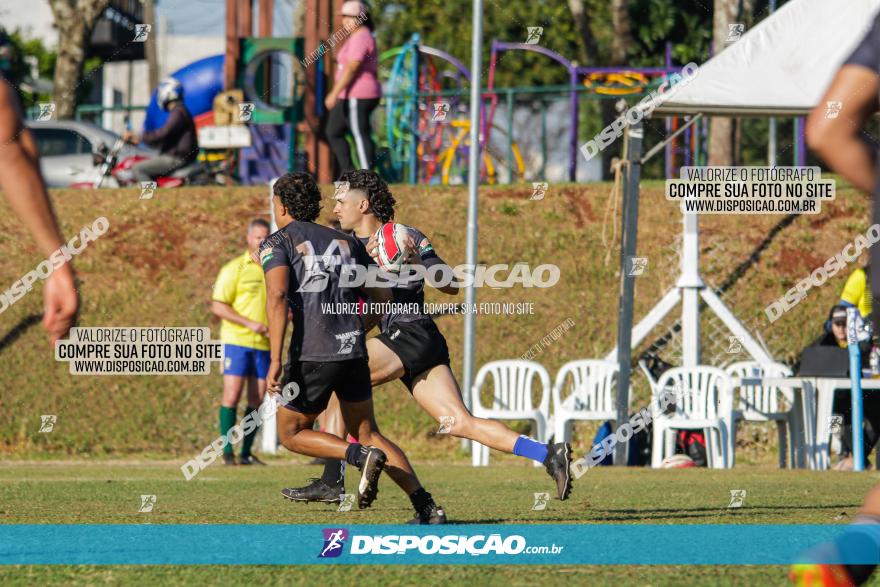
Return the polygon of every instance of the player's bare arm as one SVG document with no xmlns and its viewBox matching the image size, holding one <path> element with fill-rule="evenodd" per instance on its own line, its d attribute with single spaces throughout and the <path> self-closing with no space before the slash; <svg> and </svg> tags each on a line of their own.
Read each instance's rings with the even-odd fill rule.
<svg viewBox="0 0 880 587">
<path fill-rule="evenodd" d="M 268 271 L 265 275 L 267 294 L 267 315 L 270 344 L 270 365 L 267 377 L 267 390 L 280 394 L 280 384 L 282 368 L 283 341 L 286 333 L 288 312 L 287 307 L 288 280 L 289 270 L 285 267 L 277 267 Z"/>
<path fill-rule="evenodd" d="M 42 254 L 48 257 L 63 244 L 63 239 L 39 169 L 37 151 L 33 138 L 24 126 L 14 101 L 11 88 L 5 83 L 0 83 L 0 188 L 13 210 L 33 236 Z M 66 335 L 75 322 L 79 303 L 72 266 L 69 260 L 53 271 L 44 285 L 44 311 L 43 324 L 52 342 Z"/>
<path fill-rule="evenodd" d="M 826 164 L 839 173 L 865 194 L 871 194 L 874 188 L 875 178 L 874 148 L 865 139 L 862 129 L 870 116 L 878 110 L 878 72 L 861 65 L 847 64 L 840 68 L 818 106 L 812 110 L 807 120 L 806 137 L 810 149 L 823 159 Z M 840 102 L 842 107 L 838 116 L 834 118 L 826 116 L 828 102 Z"/>
</svg>

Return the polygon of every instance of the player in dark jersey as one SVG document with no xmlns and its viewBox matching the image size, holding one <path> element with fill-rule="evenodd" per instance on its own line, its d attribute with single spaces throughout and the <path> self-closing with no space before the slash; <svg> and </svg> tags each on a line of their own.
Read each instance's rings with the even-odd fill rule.
<svg viewBox="0 0 880 587">
<path fill-rule="evenodd" d="M 877 142 L 871 133 L 865 130 L 869 120 L 880 108 L 880 16 L 876 16 L 872 26 L 855 50 L 843 63 L 820 100 L 807 119 L 806 137 L 809 147 L 833 170 L 845 178 L 866 195 L 874 194 L 873 224 L 880 223 L 880 185 L 877 174 Z M 844 556 L 837 557 L 841 563 L 833 565 L 834 556 L 829 556 L 829 552 L 865 549 L 865 542 L 874 554 L 880 547 L 880 486 L 875 486 L 866 498 L 862 511 L 848 531 L 833 544 L 822 545 L 813 552 L 825 551 L 820 563 L 803 563 L 792 566 L 789 577 L 793 583 L 804 586 L 861 585 L 867 583 L 876 566 L 872 564 L 847 564 Z M 880 270 L 869 274 L 870 292 L 875 298 L 880 295 Z M 880 332 L 880 303 L 872 307 L 872 319 L 875 336 Z M 880 252 L 876 248 L 871 251 L 871 266 L 880 266 L 876 257 Z M 811 560 L 810 553 L 805 553 L 805 560 Z"/>
<path fill-rule="evenodd" d="M 877 140 L 866 125 L 880 107 L 880 17 L 878 16 L 867 34 L 854 51 L 843 63 L 817 105 L 808 116 L 805 130 L 808 147 L 833 170 L 845 178 L 866 195 L 874 194 L 873 223 L 880 223 L 880 184 L 877 180 Z M 873 272 L 870 276 L 870 290 L 875 296 L 880 295 L 880 272 Z M 880 332 L 880 303 L 872 311 L 875 334 Z M 880 253 L 880 249 L 874 248 L 871 252 L 873 266 L 880 266 L 874 257 Z"/>
<path fill-rule="evenodd" d="M 442 417 L 453 417 L 450 434 L 475 441 L 503 452 L 516 454 L 542 463 L 555 482 L 559 499 L 566 500 L 571 492 L 571 447 L 567 442 L 548 445 L 517 434 L 498 421 L 474 417 L 463 403 L 460 389 L 450 368 L 447 344 L 430 315 L 423 313 L 424 280 L 416 280 L 392 289 L 395 303 L 417 306 L 418 311 L 405 314 L 387 314 L 381 318 L 381 334 L 367 341 L 372 384 L 377 385 L 400 378 L 421 407 L 439 422 Z M 348 190 L 336 196 L 337 203 L 334 209 L 343 231 L 350 231 L 369 247 L 375 247 L 374 233 L 385 223 L 393 219 L 395 201 L 384 181 L 372 171 L 357 170 L 342 175 L 339 181 L 348 182 Z M 343 481 L 344 469 L 337 464 L 327 463 L 323 476 L 308 486 L 295 491 L 293 499 L 300 501 L 323 501 L 337 492 Z M 434 250 L 428 237 L 416 229 L 408 227 L 412 238 L 409 248 L 412 261 L 430 267 L 445 263 Z M 459 290 L 451 285 L 440 288 L 444 293 L 455 294 Z"/>
<path fill-rule="evenodd" d="M 358 491 L 359 508 L 369 508 L 378 491 L 378 480 L 383 468 L 410 498 L 420 520 L 420 513 L 429 508 L 442 511 L 420 484 L 404 453 L 380 433 L 374 419 L 370 377 L 361 316 L 354 314 L 322 312 L 322 304 L 358 303 L 358 296 L 354 289 L 340 285 L 340 275 L 346 266 L 370 264 L 371 260 L 361 242 L 338 231 L 313 223 L 320 210 L 320 193 L 314 180 L 306 173 L 285 174 L 273 187 L 275 214 L 283 228 L 268 237 L 260 247 L 260 260 L 265 272 L 271 359 L 267 379 L 267 388 L 276 393 L 287 389 L 296 395 L 277 415 L 280 439 L 286 448 L 297 453 L 325 459 L 343 459 L 362 471 Z M 312 430 L 315 419 L 326 407 L 330 396 L 335 392 L 340 401 L 342 414 L 347 426 L 360 441 L 351 444 L 334 435 Z M 289 307 L 293 317 L 293 329 L 288 360 L 282 372 L 281 358 Z M 365 287 L 359 289 L 366 297 L 378 301 L 390 300 L 390 292 Z"/>
</svg>

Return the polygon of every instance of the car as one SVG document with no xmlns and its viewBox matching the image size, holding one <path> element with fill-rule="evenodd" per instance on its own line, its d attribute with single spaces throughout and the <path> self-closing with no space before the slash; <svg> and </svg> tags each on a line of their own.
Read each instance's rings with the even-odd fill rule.
<svg viewBox="0 0 880 587">
<path fill-rule="evenodd" d="M 99 166 L 95 161 L 94 154 L 100 145 L 110 148 L 120 137 L 116 134 L 90 122 L 71 120 L 55 120 L 53 121 L 28 121 L 27 126 L 35 136 L 40 156 L 40 165 L 42 174 L 48 187 L 67 187 L 77 183 L 94 181 L 100 173 Z M 157 154 L 156 150 L 125 144 L 120 153 L 121 158 L 139 154 L 151 158 Z"/>
</svg>

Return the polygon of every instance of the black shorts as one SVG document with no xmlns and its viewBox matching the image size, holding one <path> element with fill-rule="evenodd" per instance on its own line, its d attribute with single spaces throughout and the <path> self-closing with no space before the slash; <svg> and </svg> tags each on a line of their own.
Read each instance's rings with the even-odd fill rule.
<svg viewBox="0 0 880 587">
<path fill-rule="evenodd" d="M 290 382 L 296 382 L 300 389 L 295 398 L 283 407 L 306 414 L 318 414 L 326 409 L 331 395 L 335 391 L 340 401 L 349 402 L 360 402 L 372 398 L 372 391 L 369 366 L 367 358 L 360 358 L 345 361 L 323 362 L 289 362 L 285 365 L 281 383 L 282 389 Z"/>
<path fill-rule="evenodd" d="M 433 320 L 419 320 L 419 321 L 394 324 L 387 330 L 376 337 L 400 358 L 405 370 L 401 380 L 412 394 L 414 378 L 437 365 L 450 365 L 448 345 Z"/>
</svg>

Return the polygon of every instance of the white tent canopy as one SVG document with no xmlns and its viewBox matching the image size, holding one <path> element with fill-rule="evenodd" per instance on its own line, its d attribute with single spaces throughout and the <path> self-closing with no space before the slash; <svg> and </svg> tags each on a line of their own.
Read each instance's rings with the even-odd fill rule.
<svg viewBox="0 0 880 587">
<path fill-rule="evenodd" d="M 769 116 L 804 116 L 818 103 L 837 69 L 850 54 L 868 31 L 880 6 L 880 0 L 791 0 L 777 11 L 743 34 L 741 38 L 704 64 L 690 83 L 680 88 L 661 106 L 655 111 L 655 115 L 687 114 Z"/>
</svg>

